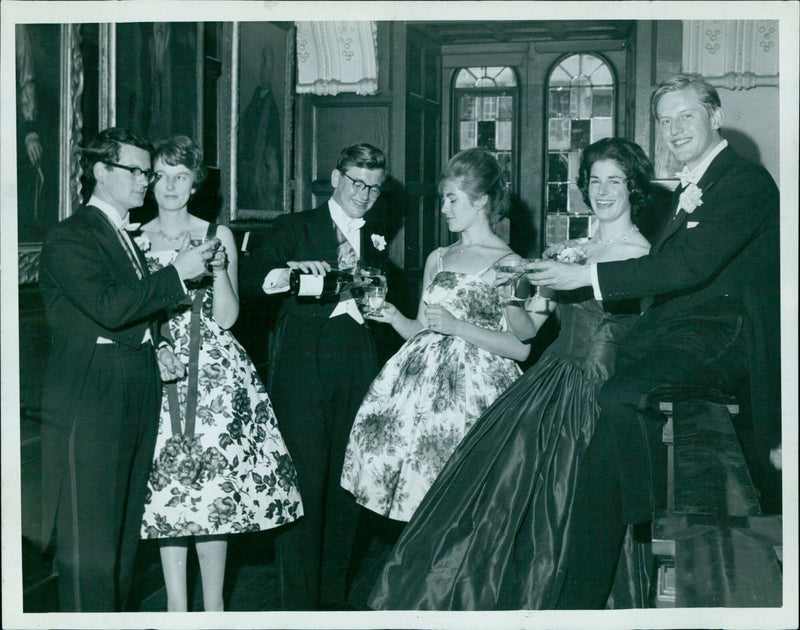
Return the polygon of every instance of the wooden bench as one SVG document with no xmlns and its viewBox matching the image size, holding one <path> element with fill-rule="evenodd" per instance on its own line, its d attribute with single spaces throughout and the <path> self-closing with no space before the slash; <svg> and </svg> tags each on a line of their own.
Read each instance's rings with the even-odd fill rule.
<svg viewBox="0 0 800 630">
<path fill-rule="evenodd" d="M 667 447 L 667 487 L 666 508 L 654 516 L 651 548 L 654 564 L 651 603 L 654 607 L 729 606 L 780 606 L 782 593 L 781 538 L 781 516 L 762 516 L 757 493 L 752 481 L 730 417 L 740 411 L 733 400 L 722 403 L 700 400 L 689 400 L 678 402 L 661 402 L 660 409 L 667 418 L 662 437 Z"/>
</svg>

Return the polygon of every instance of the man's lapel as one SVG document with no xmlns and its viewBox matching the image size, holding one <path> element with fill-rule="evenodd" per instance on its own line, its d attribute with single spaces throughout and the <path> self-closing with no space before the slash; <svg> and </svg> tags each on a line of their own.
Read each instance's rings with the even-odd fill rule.
<svg viewBox="0 0 800 630">
<path fill-rule="evenodd" d="M 697 184 L 705 199 L 710 191 L 714 189 L 720 178 L 728 168 L 735 155 L 730 147 L 726 147 L 714 158 Z M 683 211 L 678 212 L 677 217 L 675 213 L 678 206 L 680 195 L 685 189 L 678 185 L 673 194 L 670 210 L 670 217 L 666 222 L 651 249 L 655 252 L 660 250 L 668 239 L 686 224 L 688 215 Z M 701 205 L 698 211 L 703 210 Z"/>
<path fill-rule="evenodd" d="M 325 260 L 334 265 L 337 260 L 337 255 L 338 241 L 336 235 L 336 228 L 330 215 L 327 202 L 314 210 L 308 211 L 314 213 L 310 218 L 308 226 L 309 243 L 311 251 L 315 253 L 321 260 Z"/>
<path fill-rule="evenodd" d="M 115 261 L 117 268 L 126 269 L 138 280 L 139 278 L 130 256 L 127 251 L 116 228 L 105 214 L 99 209 L 93 206 L 84 206 L 85 211 L 95 217 L 98 238 Z M 136 247 L 134 247 L 138 256 L 142 256 Z M 146 262 L 142 268 L 146 270 Z"/>
<path fill-rule="evenodd" d="M 680 228 L 685 222 L 686 218 L 686 214 L 681 211 L 676 215 L 677 208 L 679 203 L 680 195 L 684 189 L 679 184 L 673 192 L 669 209 L 669 215 L 651 248 L 655 252 L 660 250 L 666 240 Z"/>
</svg>

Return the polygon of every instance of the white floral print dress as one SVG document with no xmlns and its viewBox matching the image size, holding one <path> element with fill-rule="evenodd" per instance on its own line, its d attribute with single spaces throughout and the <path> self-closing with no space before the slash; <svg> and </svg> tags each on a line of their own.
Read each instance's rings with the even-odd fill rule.
<svg viewBox="0 0 800 630">
<path fill-rule="evenodd" d="M 264 530 L 296 520 L 303 513 L 295 469 L 280 433 L 269 397 L 249 356 L 229 331 L 221 329 L 213 320 L 213 285 L 209 283 L 203 300 L 200 319 L 200 338 L 197 406 L 194 437 L 173 436 L 166 388 L 163 396 L 155 454 L 150 476 L 141 533 L 142 538 L 168 538 L 184 536 L 228 534 Z M 188 364 L 191 304 L 185 304 L 172 314 L 169 324 L 177 358 Z M 150 270 L 171 264 L 178 252 L 170 251 L 149 251 L 145 254 Z M 185 410 L 188 380 L 186 376 L 177 383 L 179 407 Z M 189 290 L 189 297 L 193 298 L 196 290 Z"/>
<path fill-rule="evenodd" d="M 471 344 L 458 336 L 446 335 L 424 329 L 409 339 L 387 363 L 371 385 L 357 414 L 352 428 L 344 462 L 341 485 L 354 495 L 356 501 L 366 508 L 393 519 L 405 521 L 409 519 L 454 450 L 483 411 L 519 377 L 521 370 L 513 360 L 501 357 Z M 482 278 L 484 272 L 474 275 L 441 270 L 441 258 L 438 272 L 421 297 L 427 305 L 443 305 L 457 318 L 491 330 L 503 330 L 505 324 L 496 288 Z"/>
</svg>

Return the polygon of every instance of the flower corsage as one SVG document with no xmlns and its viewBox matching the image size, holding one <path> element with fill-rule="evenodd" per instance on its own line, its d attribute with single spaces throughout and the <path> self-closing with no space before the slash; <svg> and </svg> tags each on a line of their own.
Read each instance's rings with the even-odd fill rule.
<svg viewBox="0 0 800 630">
<path fill-rule="evenodd" d="M 386 247 L 387 244 L 384 236 L 377 234 L 371 234 L 371 241 L 374 248 L 379 251 L 383 251 Z"/>
<path fill-rule="evenodd" d="M 544 257 L 560 262 L 578 264 L 585 264 L 587 259 L 587 255 L 585 251 L 578 247 L 567 246 L 552 254 Z"/>
<path fill-rule="evenodd" d="M 136 244 L 139 248 L 142 253 L 145 253 L 151 249 L 151 243 L 148 237 L 143 234 L 139 234 L 141 235 L 134 236 L 133 239 Z"/>
<path fill-rule="evenodd" d="M 690 214 L 698 207 L 702 204 L 702 190 L 695 184 L 689 184 L 685 190 L 680 195 L 679 199 L 678 210 L 683 210 L 685 213 Z"/>
</svg>

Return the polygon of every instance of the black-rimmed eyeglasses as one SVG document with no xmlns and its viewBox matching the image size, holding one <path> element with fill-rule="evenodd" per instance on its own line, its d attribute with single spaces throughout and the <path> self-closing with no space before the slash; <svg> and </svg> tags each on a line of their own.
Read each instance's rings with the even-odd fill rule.
<svg viewBox="0 0 800 630">
<path fill-rule="evenodd" d="M 132 174 L 134 178 L 144 177 L 148 183 L 152 183 L 156 180 L 157 176 L 155 172 L 151 170 L 144 170 L 140 168 L 113 162 L 104 161 L 103 163 L 108 166 L 120 168 L 126 170 Z"/>
<path fill-rule="evenodd" d="M 382 185 L 369 185 L 362 181 L 354 179 L 346 173 L 342 173 L 352 182 L 352 187 L 357 193 L 361 193 L 367 189 L 369 196 L 376 197 L 382 193 L 383 189 Z"/>
</svg>

